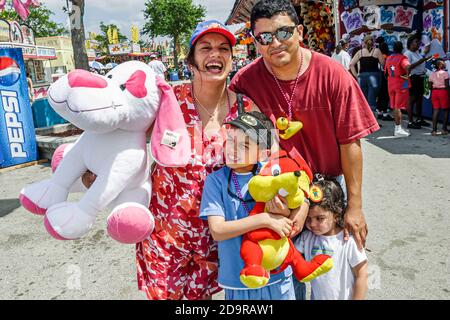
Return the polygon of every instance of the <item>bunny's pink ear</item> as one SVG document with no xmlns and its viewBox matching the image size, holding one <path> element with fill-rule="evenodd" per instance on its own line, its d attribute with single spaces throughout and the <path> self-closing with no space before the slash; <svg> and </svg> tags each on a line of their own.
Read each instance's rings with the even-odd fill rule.
<svg viewBox="0 0 450 320">
<path fill-rule="evenodd" d="M 160 104 L 157 113 L 151 139 L 151 153 L 156 162 L 162 166 L 171 167 L 179 167 L 187 165 L 191 155 L 191 142 L 183 116 L 177 100 L 171 86 L 157 76 L 156 83 L 161 93 Z"/>
</svg>

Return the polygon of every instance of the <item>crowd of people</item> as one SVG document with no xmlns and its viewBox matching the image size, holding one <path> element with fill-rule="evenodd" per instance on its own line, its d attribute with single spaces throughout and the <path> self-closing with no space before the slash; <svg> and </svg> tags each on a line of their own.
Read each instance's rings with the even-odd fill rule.
<svg viewBox="0 0 450 320">
<path fill-rule="evenodd" d="M 449 75 L 444 59 L 429 54 L 432 42 L 428 41 L 422 43 L 420 34 L 413 34 L 407 39 L 406 49 L 400 41 L 394 43 L 392 53 L 382 36 L 375 39 L 370 35 L 365 35 L 363 46 L 358 50 L 354 50 L 352 58 L 348 52 L 348 45 L 345 40 L 341 40 L 333 53 L 332 58 L 337 61 L 356 78 L 370 106 L 379 119 L 386 121 L 395 121 L 394 136 L 401 137 L 407 137 L 411 135 L 408 129 L 419 129 L 430 126 L 429 122 L 425 121 L 423 115 L 423 105 L 424 91 L 427 86 L 431 89 L 431 101 L 433 110 L 432 117 L 432 136 L 448 135 L 448 111 L 450 107 L 448 79 Z M 403 111 L 408 115 L 408 125 L 404 129 L 401 124 Z M 438 133 L 437 126 L 440 110 L 442 110 L 442 130 Z M 426 63 L 431 60 L 431 68 L 435 71 L 428 70 Z M 393 111 L 394 118 L 389 113 L 389 108 Z"/>
</svg>

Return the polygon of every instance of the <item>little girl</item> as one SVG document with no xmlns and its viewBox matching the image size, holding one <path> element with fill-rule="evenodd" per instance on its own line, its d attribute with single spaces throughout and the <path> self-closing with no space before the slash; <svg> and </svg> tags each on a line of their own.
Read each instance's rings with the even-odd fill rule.
<svg viewBox="0 0 450 320">
<path fill-rule="evenodd" d="M 305 224 L 308 230 L 302 232 L 295 244 L 304 257 L 308 261 L 318 254 L 326 254 L 332 256 L 334 267 L 327 273 L 311 281 L 311 300 L 337 300 L 364 299 L 368 288 L 368 266 L 367 257 L 364 251 L 359 251 L 352 235 L 348 241 L 344 241 L 344 234 L 342 226 L 345 209 L 345 202 L 344 193 L 339 183 L 333 179 L 324 179 L 321 175 L 317 175 L 311 189 L 310 196 L 310 207 L 307 219 Z"/>
<path fill-rule="evenodd" d="M 443 109 L 444 114 L 443 125 L 442 129 L 441 134 L 444 135 L 448 134 L 447 123 L 448 123 L 449 107 L 450 100 L 449 97 L 449 76 L 445 68 L 445 63 L 441 60 L 437 60 L 436 65 L 436 70 L 429 77 L 430 86 L 432 89 L 431 97 L 433 110 L 432 118 L 433 126 L 432 135 L 435 136 L 437 135 L 437 120 L 439 113 L 440 109 Z"/>
</svg>

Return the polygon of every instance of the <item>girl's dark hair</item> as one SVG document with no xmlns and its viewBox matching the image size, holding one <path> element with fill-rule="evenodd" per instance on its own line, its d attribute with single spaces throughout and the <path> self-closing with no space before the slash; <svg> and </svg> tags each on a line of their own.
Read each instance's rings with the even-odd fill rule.
<svg viewBox="0 0 450 320">
<path fill-rule="evenodd" d="M 296 26 L 300 24 L 298 16 L 292 3 L 288 0 L 261 0 L 252 8 L 250 20 L 251 26 L 251 31 L 254 31 L 255 24 L 258 19 L 264 18 L 271 19 L 274 15 L 280 14 L 289 16 Z"/>
<path fill-rule="evenodd" d="M 393 48 L 394 53 L 401 54 L 403 51 L 403 43 L 400 41 L 398 41 L 394 43 Z"/>
<path fill-rule="evenodd" d="M 313 186 L 317 186 L 322 190 L 323 194 L 323 198 L 320 202 L 316 202 L 310 201 L 310 208 L 317 206 L 324 210 L 332 212 L 335 216 L 339 226 L 343 227 L 343 223 L 346 206 L 345 194 L 339 182 L 335 179 L 331 177 L 324 177 L 323 180 L 313 182 Z"/>
</svg>

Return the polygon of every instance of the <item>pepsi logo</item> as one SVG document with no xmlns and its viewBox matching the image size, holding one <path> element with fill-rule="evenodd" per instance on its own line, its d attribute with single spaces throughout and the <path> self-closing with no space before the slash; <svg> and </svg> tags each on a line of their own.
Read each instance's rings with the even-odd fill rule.
<svg viewBox="0 0 450 320">
<path fill-rule="evenodd" d="M 15 60 L 14 60 L 9 57 L 3 56 L 1 57 L 0 58 L 0 85 L 8 87 L 13 85 L 20 79 L 21 73 L 20 68 Z"/>
</svg>

